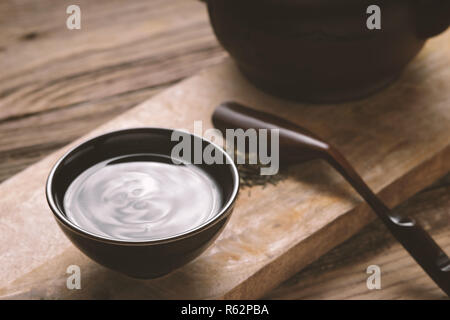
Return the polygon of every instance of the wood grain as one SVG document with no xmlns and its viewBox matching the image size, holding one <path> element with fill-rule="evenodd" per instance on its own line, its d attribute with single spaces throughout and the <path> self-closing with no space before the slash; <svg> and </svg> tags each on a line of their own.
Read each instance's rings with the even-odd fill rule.
<svg viewBox="0 0 450 320">
<path fill-rule="evenodd" d="M 281 285 L 264 297 L 268 299 L 448 299 L 444 292 L 440 290 L 407 253 L 395 240 L 380 221 L 375 221 L 349 240 L 331 251 Z M 437 184 L 415 196 L 395 209 L 399 214 L 412 216 L 419 221 L 442 247 L 450 253 L 450 241 L 448 223 L 450 219 L 450 174 Z M 366 270 L 369 265 L 378 265 L 381 270 L 381 290 L 368 290 L 366 284 L 368 276 Z"/>
<path fill-rule="evenodd" d="M 212 247 L 195 261 L 164 278 L 144 282 L 131 280 L 104 269 L 83 256 L 68 242 L 57 228 L 45 203 L 43 185 L 51 165 L 64 150 L 60 150 L 1 185 L 0 192 L 6 194 L 6 190 L 14 190 L 13 195 L 0 200 L 1 223 L 0 230 L 4 240 L 0 245 L 0 256 L 9 258 L 0 267 L 5 279 L 0 294 L 5 297 L 17 294 L 35 298 L 249 298 L 260 297 L 335 246 L 352 236 L 374 217 L 369 209 L 340 177 L 322 163 L 315 162 L 291 168 L 287 178 L 275 186 L 251 188 L 249 193 L 241 193 L 234 213 L 226 229 Z M 211 126 L 210 115 L 213 108 L 221 102 L 232 98 L 265 111 L 274 111 L 310 129 L 337 146 L 349 159 L 372 188 L 391 206 L 399 204 L 450 170 L 450 157 L 450 125 L 448 85 L 449 70 L 442 67 L 449 63 L 449 32 L 430 43 L 395 85 L 377 95 L 365 100 L 339 105 L 305 105 L 282 101 L 266 95 L 255 89 L 240 75 L 232 63 L 227 61 L 171 88 L 85 136 L 82 140 L 105 131 L 132 126 L 167 126 L 192 130 L 194 120 L 203 120 L 205 128 Z M 69 292 L 65 287 L 65 269 L 72 263 L 81 267 L 85 281 L 84 289 L 77 292 Z"/>
<path fill-rule="evenodd" d="M 204 7 L 196 1 L 174 0 L 139 0 L 131 1 L 119 0 L 77 1 L 83 12 L 82 31 L 68 31 L 65 27 L 65 4 L 52 1 L 8 0 L 0 2 L 0 150 L 0 182 L 99 125 L 204 67 L 221 62 L 226 55 L 220 48 L 211 31 Z M 76 250 L 63 250 L 67 244 L 49 218 L 49 230 L 41 230 L 50 238 L 42 250 L 49 250 L 54 258 L 50 263 L 40 264 L 41 257 L 26 240 L 20 247 L 24 255 L 23 263 L 30 263 L 29 269 L 18 264 L 16 274 L 19 279 L 5 290 L 6 279 L 2 277 L 0 284 L 2 297 L 53 298 L 57 297 L 114 298 L 121 297 L 152 298 L 159 288 L 149 290 L 148 284 L 133 281 L 99 267 L 91 262 Z M 410 281 L 401 281 L 395 272 L 395 277 L 383 278 L 383 289 L 376 292 L 355 292 L 355 278 L 358 282 L 357 288 L 364 284 L 366 263 L 354 252 L 356 247 L 369 255 L 367 263 L 380 261 L 370 257 L 371 252 L 381 256 L 390 248 L 383 243 L 386 233 L 369 233 L 369 240 L 364 236 L 368 230 L 364 230 L 358 236 L 326 255 L 309 268 L 284 284 L 268 297 L 275 298 L 433 298 L 442 296 L 412 262 L 404 269 L 407 274 L 416 274 L 418 283 L 426 283 L 423 290 L 413 290 Z M 389 102 L 385 110 L 399 103 L 404 108 L 418 96 L 421 104 L 438 103 L 434 97 L 449 90 L 447 85 L 429 78 L 429 73 L 439 69 L 439 57 L 448 53 L 439 53 L 439 45 L 432 45 L 422 54 L 432 61 L 429 70 L 413 66 L 407 76 L 414 78 L 401 90 L 411 94 L 407 101 L 393 90 L 383 93 Z M 423 222 L 432 224 L 432 234 L 449 239 L 448 220 L 442 212 L 448 212 L 448 206 L 435 193 L 449 192 L 444 179 L 430 191 L 402 209 L 406 213 L 415 211 L 416 203 L 424 203 Z M 75 261 L 83 263 L 83 291 L 76 293 L 64 291 L 65 267 Z M 342 279 L 336 291 L 322 283 L 332 278 Z M 330 178 L 326 172 L 312 185 L 321 192 L 328 192 L 319 181 Z M 403 260 L 406 256 L 402 249 L 389 252 L 393 260 Z M 1 187 L 2 194 L 7 194 L 12 204 L 8 209 L 16 208 L 7 183 Z M 23 179 L 39 190 L 33 197 L 41 199 L 40 182 Z M 362 110 L 368 116 L 376 112 L 377 103 L 368 102 L 373 105 Z M 5 217 L 5 206 L 0 206 L 0 222 L 10 222 Z M 348 139 L 360 139 L 348 133 L 335 138 L 341 141 Z M 352 191 L 344 190 L 340 196 L 350 196 Z M 422 87 L 422 82 L 431 83 L 426 91 Z M 351 113 L 336 119 L 343 122 Z M 10 277 L 16 270 L 14 268 L 6 271 Z M 28 227 L 40 219 L 28 221 Z M 372 168 L 376 160 L 365 165 Z M 304 125 L 309 127 L 309 119 L 305 119 Z M 9 218 L 18 216 L 9 211 Z M 255 193 L 246 189 L 242 194 Z M 27 193 L 19 192 L 18 199 Z M 311 261 L 317 258 L 318 254 L 310 257 Z M 0 233 L 1 241 L 7 237 Z M 42 286 L 35 285 L 41 280 Z"/>
<path fill-rule="evenodd" d="M 100 1 L 78 1 L 82 14 L 82 30 L 68 30 L 65 24 L 67 3 L 44 0 L 37 2 L 29 0 L 9 0 L 0 2 L 0 160 L 0 182 L 39 159 L 159 92 L 163 89 L 204 68 L 219 62 L 227 55 L 219 46 L 210 28 L 205 6 L 197 1 L 174 0 Z"/>
</svg>

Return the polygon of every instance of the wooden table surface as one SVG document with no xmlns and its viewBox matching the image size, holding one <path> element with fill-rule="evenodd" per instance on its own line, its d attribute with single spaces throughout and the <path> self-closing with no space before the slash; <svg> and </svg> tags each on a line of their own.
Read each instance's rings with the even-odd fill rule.
<svg viewBox="0 0 450 320">
<path fill-rule="evenodd" d="M 66 25 L 66 8 L 70 3 L 47 0 L 4 0 L 0 4 L 0 183 L 46 155 L 173 84 L 207 67 L 222 61 L 227 55 L 218 44 L 211 30 L 204 5 L 194 0 L 119 0 L 77 1 L 82 13 L 82 30 L 67 30 Z M 351 239 L 330 252 L 268 294 L 265 298 L 284 299 L 437 299 L 446 297 L 394 240 L 381 223 L 375 221 Z M 448 251 L 450 247 L 450 174 L 396 208 L 403 213 L 415 216 Z M 381 269 L 381 290 L 361 290 L 369 275 L 365 269 L 370 265 L 378 265 Z"/>
</svg>

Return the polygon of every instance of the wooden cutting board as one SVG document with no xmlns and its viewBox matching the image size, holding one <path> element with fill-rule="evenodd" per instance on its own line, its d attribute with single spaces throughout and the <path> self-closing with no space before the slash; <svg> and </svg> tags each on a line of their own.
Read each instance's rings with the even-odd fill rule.
<svg viewBox="0 0 450 320">
<path fill-rule="evenodd" d="M 243 298 L 257 298 L 355 233 L 375 216 L 343 179 L 324 163 L 312 162 L 289 168 L 278 184 L 252 187 L 241 190 L 232 218 L 222 234 L 206 252 L 193 262 L 163 278 L 146 281 L 131 279 L 100 266 L 83 255 L 69 242 L 58 228 L 46 203 L 44 191 L 45 181 L 51 167 L 69 146 L 32 166 L 0 185 L 0 298 Z M 72 145 L 101 133 L 117 129 L 140 126 L 160 126 L 193 130 L 194 120 L 204 120 L 204 130 L 211 126 L 210 117 L 214 107 L 225 100 L 235 100 L 289 119 L 307 128 L 333 143 L 341 150 L 373 189 L 391 206 L 397 205 L 450 170 L 450 31 L 429 43 L 394 85 L 367 99 L 351 103 L 322 105 L 301 104 L 285 101 L 269 96 L 255 89 L 241 76 L 232 62 L 228 60 L 177 85 L 81 138 Z M 81 269 L 81 290 L 69 290 L 66 286 L 66 270 L 69 265 L 78 265 Z"/>
</svg>

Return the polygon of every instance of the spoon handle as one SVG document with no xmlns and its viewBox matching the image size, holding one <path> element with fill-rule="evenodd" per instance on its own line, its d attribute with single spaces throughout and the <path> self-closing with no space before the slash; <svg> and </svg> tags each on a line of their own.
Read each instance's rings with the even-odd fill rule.
<svg viewBox="0 0 450 320">
<path fill-rule="evenodd" d="M 450 259 L 440 247 L 425 230 L 412 219 L 408 217 L 401 217 L 393 214 L 391 210 L 376 196 L 339 151 L 334 148 L 329 146 L 326 159 L 328 163 L 344 176 L 344 177 L 353 187 L 366 201 L 395 237 L 423 269 L 446 294 L 450 297 Z"/>
<path fill-rule="evenodd" d="M 213 115 L 214 126 L 224 132 L 227 128 L 242 129 L 279 129 L 279 137 L 280 164 L 290 164 L 315 159 L 324 159 L 340 173 L 365 200 L 394 236 L 443 291 L 450 296 L 450 260 L 446 254 L 424 229 L 412 219 L 395 215 L 373 192 L 363 180 L 353 167 L 338 150 L 307 130 L 291 122 L 276 116 L 249 108 L 234 102 L 226 102 L 217 107 Z"/>
</svg>

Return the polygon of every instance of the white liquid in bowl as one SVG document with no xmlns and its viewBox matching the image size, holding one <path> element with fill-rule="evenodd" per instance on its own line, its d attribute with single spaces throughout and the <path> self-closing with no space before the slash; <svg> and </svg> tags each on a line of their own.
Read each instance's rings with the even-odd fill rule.
<svg viewBox="0 0 450 320">
<path fill-rule="evenodd" d="M 82 173 L 71 183 L 64 197 L 64 207 L 67 218 L 81 228 L 92 233 L 114 239 L 123 240 L 137 240 L 142 241 L 170 237 L 187 231 L 199 226 L 213 217 L 220 211 L 222 204 L 221 192 L 213 179 L 204 171 L 194 165 L 188 164 L 178 165 L 154 161 L 137 161 L 140 156 L 130 156 L 121 158 L 108 160 L 95 165 Z"/>
</svg>

